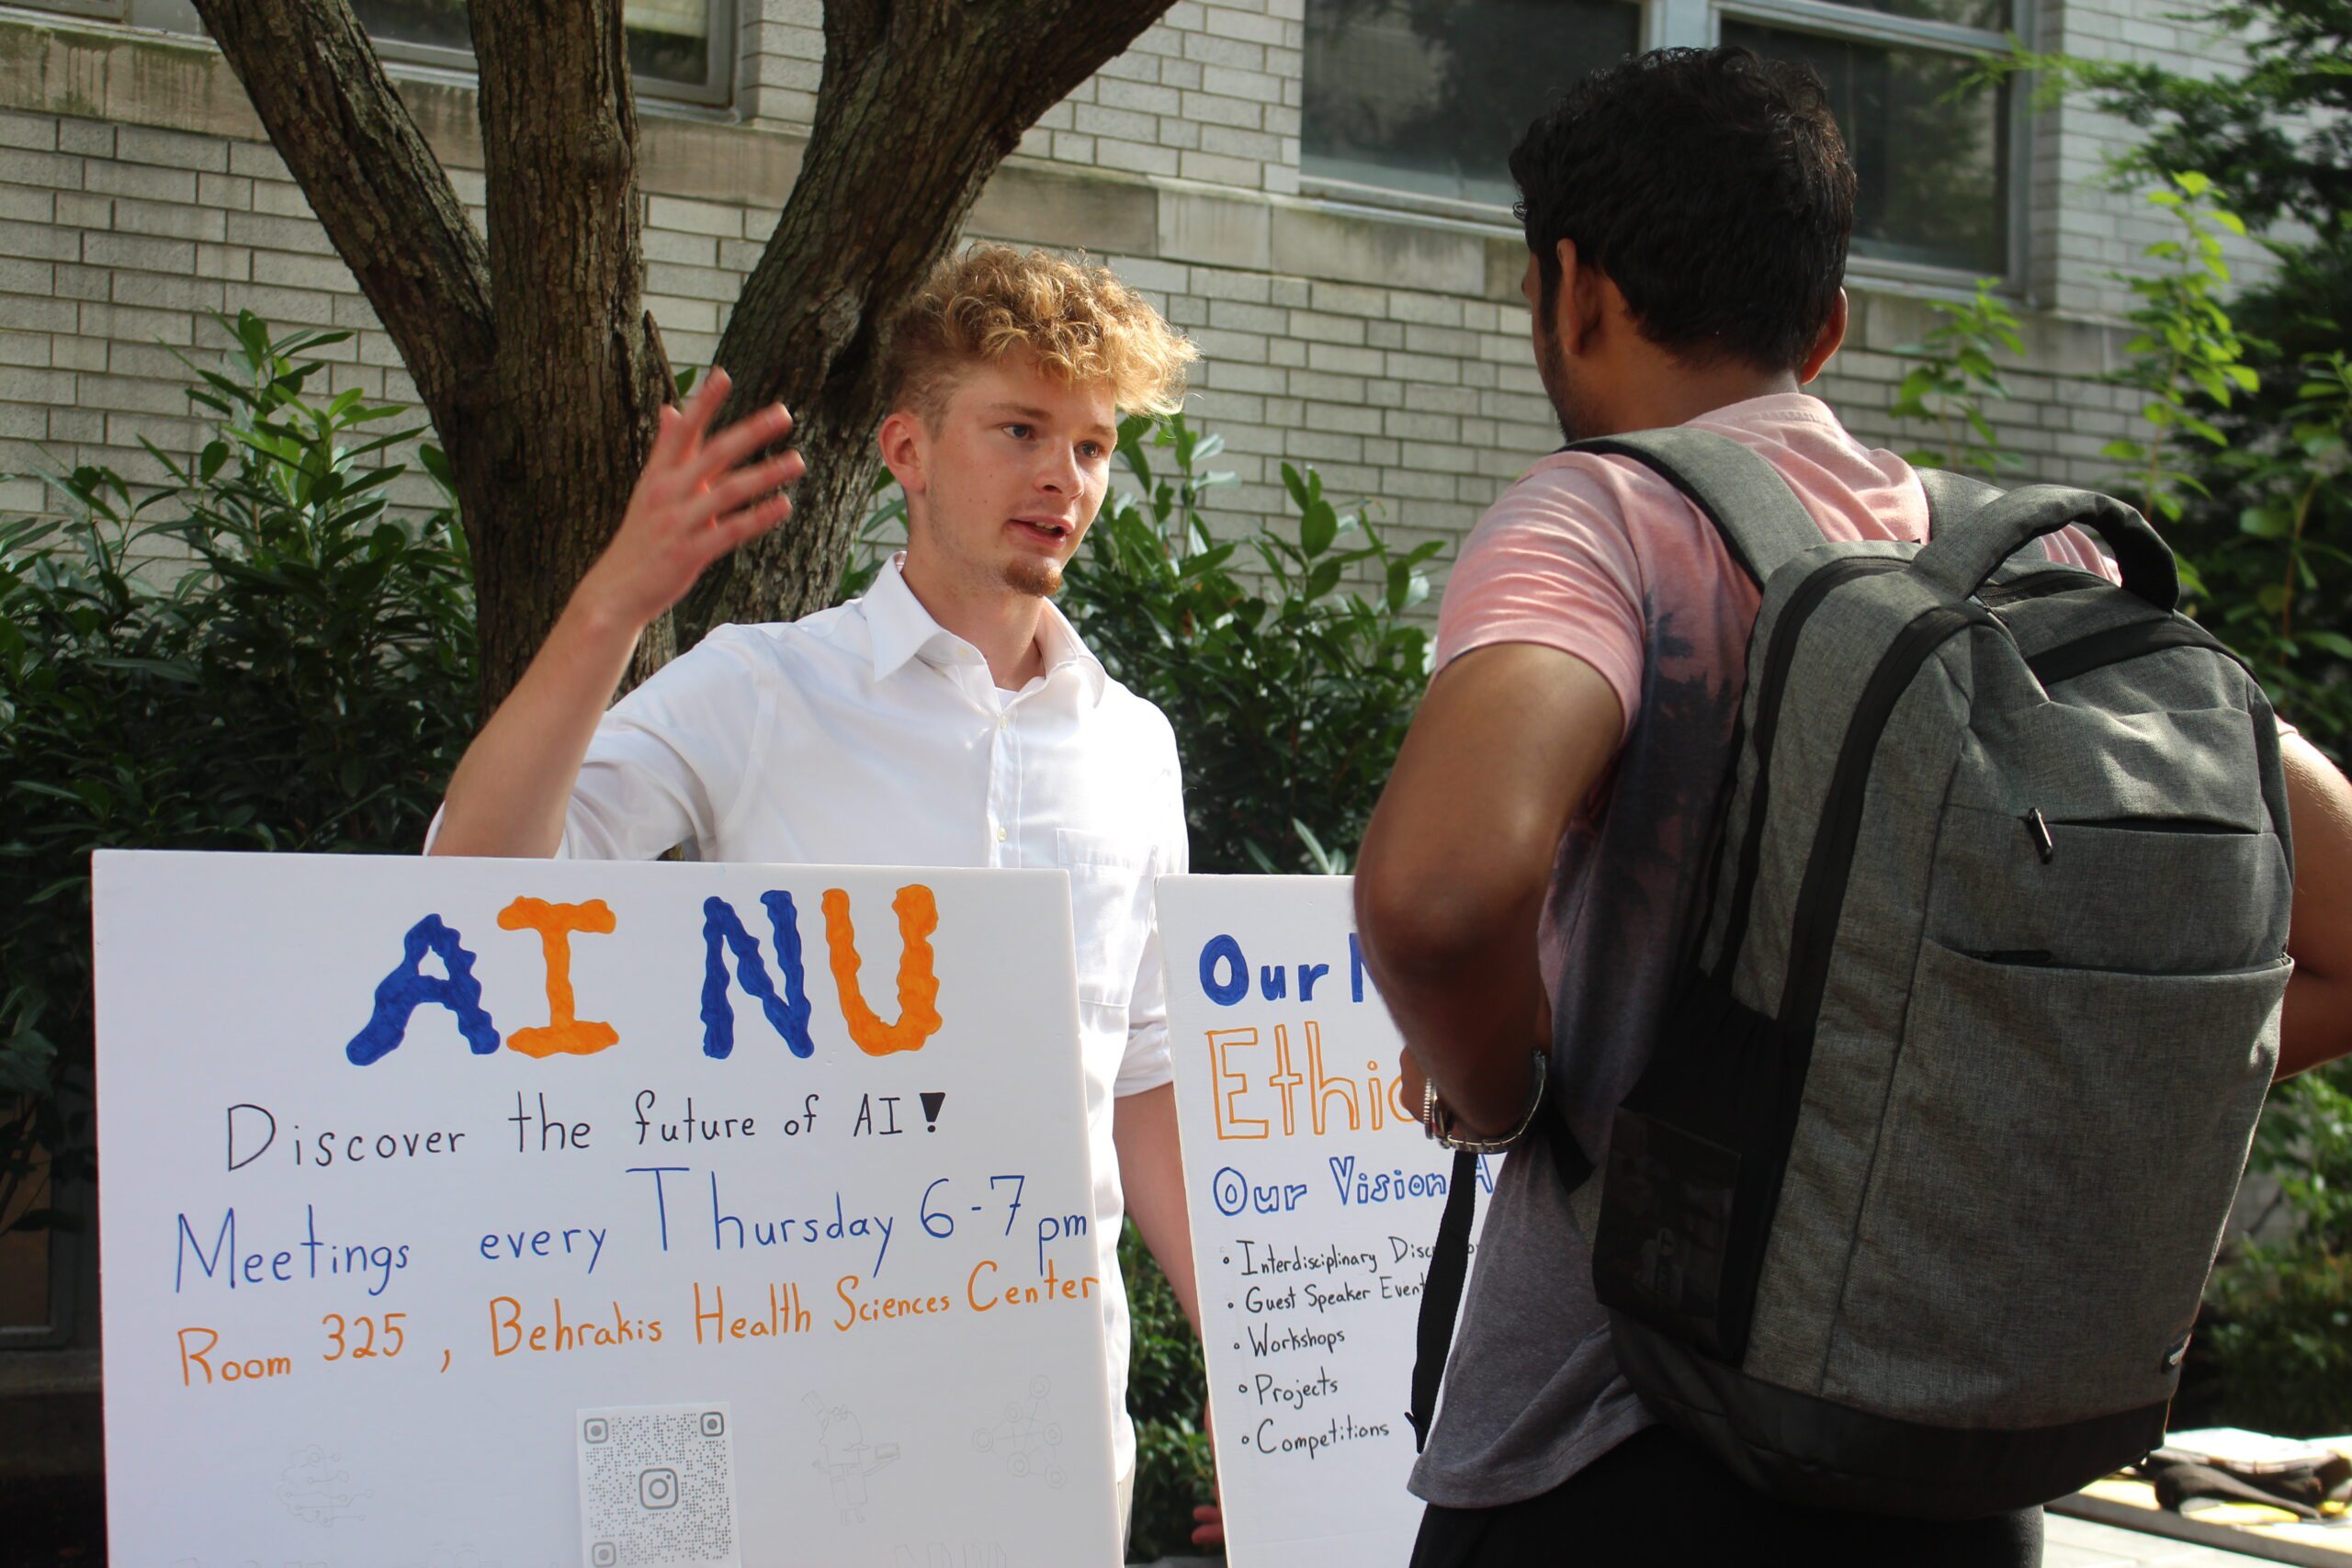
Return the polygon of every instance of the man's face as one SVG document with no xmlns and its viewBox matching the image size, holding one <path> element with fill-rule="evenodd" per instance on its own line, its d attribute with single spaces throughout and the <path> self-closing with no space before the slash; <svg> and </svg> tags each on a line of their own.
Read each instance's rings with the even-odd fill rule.
<svg viewBox="0 0 2352 1568">
<path fill-rule="evenodd" d="M 1102 383 L 1066 385 L 1047 378 L 1024 354 L 970 368 L 956 384 L 935 429 L 922 428 L 922 493 L 910 502 L 910 552 L 923 556 L 937 577 L 977 589 L 1001 587 L 1026 595 L 1051 595 L 1102 502 L 1117 433 L 1110 387 Z"/>
<path fill-rule="evenodd" d="M 1560 304 L 1558 289 L 1546 309 L 1541 268 L 1532 254 L 1522 276 L 1521 291 L 1530 307 L 1533 352 L 1539 374 L 1565 440 L 1574 443 L 1595 432 L 1595 426 L 1578 382 L 1559 339 L 1555 317 Z"/>
</svg>

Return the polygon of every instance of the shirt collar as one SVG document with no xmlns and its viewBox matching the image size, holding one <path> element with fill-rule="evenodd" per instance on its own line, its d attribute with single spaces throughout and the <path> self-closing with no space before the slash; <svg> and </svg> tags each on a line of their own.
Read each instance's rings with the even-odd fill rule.
<svg viewBox="0 0 2352 1568">
<path fill-rule="evenodd" d="M 876 680 L 885 680 L 917 657 L 934 667 L 979 661 L 980 656 L 967 642 L 938 625 L 904 581 L 902 551 L 886 562 L 860 604 L 869 633 Z M 1086 647 L 1062 612 L 1048 600 L 1039 626 L 1046 678 L 1073 664 L 1090 704 L 1100 703 L 1108 680 L 1106 670 Z"/>
<path fill-rule="evenodd" d="M 1047 678 L 1065 666 L 1074 666 L 1090 705 L 1101 703 L 1108 680 L 1106 669 L 1086 646 L 1061 610 L 1048 599 L 1045 604 L 1040 625 L 1040 639 Z"/>
</svg>

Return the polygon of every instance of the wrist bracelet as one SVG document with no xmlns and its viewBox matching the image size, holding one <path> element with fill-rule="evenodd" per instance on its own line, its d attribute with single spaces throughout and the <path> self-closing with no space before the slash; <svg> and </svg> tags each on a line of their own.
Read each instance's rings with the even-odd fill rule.
<svg viewBox="0 0 2352 1568">
<path fill-rule="evenodd" d="M 1426 1127 L 1430 1135 L 1443 1147 L 1476 1154 L 1498 1153 L 1509 1149 L 1529 1132 L 1543 1104 L 1548 1076 L 1548 1052 L 1532 1052 L 1533 1083 L 1527 1107 L 1517 1126 L 1505 1135 L 1485 1139 L 1460 1137 L 1446 1130 L 1449 1117 L 1431 1087 L 1425 1087 Z"/>
</svg>

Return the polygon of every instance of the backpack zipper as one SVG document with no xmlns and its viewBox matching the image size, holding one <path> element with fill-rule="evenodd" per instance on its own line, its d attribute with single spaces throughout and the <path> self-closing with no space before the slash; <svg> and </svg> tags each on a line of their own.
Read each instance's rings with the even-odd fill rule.
<svg viewBox="0 0 2352 1568">
<path fill-rule="evenodd" d="M 2079 830 L 2110 830 L 2196 835 L 2233 835 L 2251 836 L 2256 830 L 2206 818 L 2181 817 L 2131 816 L 2127 817 L 2089 819 L 2062 819 L 2053 825 Z M 2041 814 L 2038 810 L 2028 813 L 2029 819 L 2039 819 Z M 2045 861 L 2051 857 L 2045 852 Z"/>
<path fill-rule="evenodd" d="M 2064 964 L 2048 950 L 2005 950 L 1973 951 L 1953 949 L 1967 959 L 1997 966 L 2048 968 L 2069 974 L 2121 976 L 2148 978 L 2177 977 L 2174 971 L 2124 968 L 2120 966 Z M 2277 957 L 2255 965 L 2200 972 L 2178 977 L 2205 979 L 2233 978 L 2275 972 L 2290 956 L 2282 950 Z"/>
</svg>

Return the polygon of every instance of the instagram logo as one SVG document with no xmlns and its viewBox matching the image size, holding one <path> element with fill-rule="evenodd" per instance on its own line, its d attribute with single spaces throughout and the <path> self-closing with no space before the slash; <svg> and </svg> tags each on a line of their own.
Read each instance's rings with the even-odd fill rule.
<svg viewBox="0 0 2352 1568">
<path fill-rule="evenodd" d="M 640 1472 L 639 1479 L 639 1502 L 642 1506 L 650 1510 L 669 1509 L 678 1504 L 678 1479 L 674 1471 L 668 1468 L 650 1468 Z"/>
</svg>

